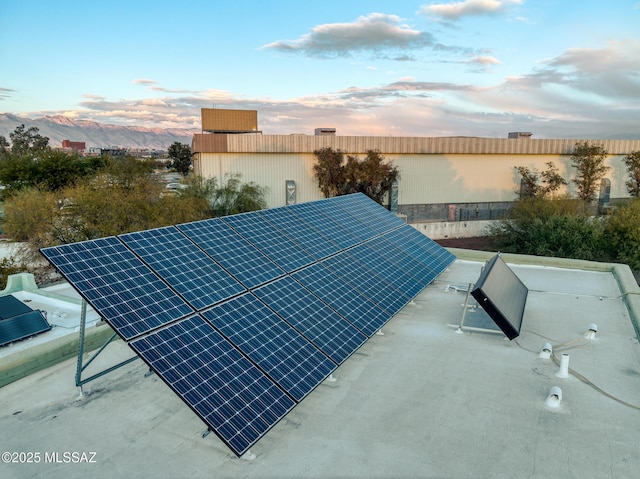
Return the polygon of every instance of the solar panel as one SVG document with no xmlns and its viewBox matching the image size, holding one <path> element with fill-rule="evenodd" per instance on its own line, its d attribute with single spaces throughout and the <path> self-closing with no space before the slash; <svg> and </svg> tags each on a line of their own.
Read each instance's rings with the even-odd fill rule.
<svg viewBox="0 0 640 479">
<path fill-rule="evenodd" d="M 154 272 L 138 258 L 115 237 L 109 237 L 100 239 L 41 249 L 43 254 L 114 329 L 125 339 L 129 339 L 163 325 L 193 313 L 192 309 L 183 299 L 156 276 Z"/>
<path fill-rule="evenodd" d="M 340 251 L 341 248 L 321 231 L 291 212 L 289 207 L 276 208 L 258 211 L 258 214 L 269 222 L 291 240 L 297 244 L 310 254 L 316 259 L 320 259 Z"/>
<path fill-rule="evenodd" d="M 291 277 L 286 276 L 254 290 L 254 294 L 318 348 L 338 364 L 342 363 L 347 358 L 366 341 L 367 337 L 340 316 L 318 298 Z"/>
<path fill-rule="evenodd" d="M 308 267 L 293 273 L 292 276 L 315 295 L 319 297 L 368 337 L 374 335 L 392 316 L 355 289 L 343 279 L 339 277 L 321 263 L 316 263 Z"/>
<path fill-rule="evenodd" d="M 222 221 L 229 225 L 262 252 L 287 272 L 292 271 L 313 262 L 314 258 L 295 243 L 285 236 L 267 221 L 256 214 L 246 214 L 223 217 Z"/>
<path fill-rule="evenodd" d="M 207 220 L 44 249 L 42 253 L 117 332 L 236 454 L 241 455 L 368 339 L 455 258 L 450 253 L 360 193 L 316 202 Z"/>
<path fill-rule="evenodd" d="M 407 302 L 417 295 L 425 286 L 412 275 L 409 270 L 399 268 L 397 263 L 392 261 L 392 257 L 397 256 L 397 251 L 390 244 L 384 249 L 377 249 L 373 248 L 373 243 L 381 243 L 381 237 L 377 237 L 368 242 L 359 245 L 351 249 L 348 253 L 356 258 L 370 271 L 385 280 L 387 284 L 386 288 L 393 290 L 396 294 L 405 298 Z M 399 301 L 396 305 L 402 307 L 406 302 Z"/>
<path fill-rule="evenodd" d="M 326 212 L 324 207 L 318 205 L 318 201 L 309 203 L 300 203 L 289 207 L 291 212 L 324 233 L 331 241 L 343 249 L 353 246 L 361 240 L 348 228 Z"/>
<path fill-rule="evenodd" d="M 388 281 L 373 270 L 367 268 L 357 257 L 359 251 L 356 247 L 350 250 L 345 251 L 326 259 L 321 262 L 324 266 L 333 272 L 351 286 L 352 289 L 356 290 L 386 311 L 390 317 L 394 315 L 405 305 L 412 299 L 401 291 L 392 286 Z"/>
<path fill-rule="evenodd" d="M 245 452 L 290 410 L 295 406 L 294 401 L 287 395 L 202 318 L 193 316 L 131 342 L 131 346 L 143 359 L 206 424 L 239 456 Z"/>
<path fill-rule="evenodd" d="M 355 194 L 346 196 L 337 204 L 349 214 L 360 221 L 375 234 L 381 234 L 396 227 L 407 224 L 406 223 L 383 207 L 362 193 Z"/>
<path fill-rule="evenodd" d="M 27 313 L 32 311 L 32 309 L 17 298 L 10 294 L 5 296 L 0 296 L 0 320 L 5 319 L 22 314 Z"/>
<path fill-rule="evenodd" d="M 186 236 L 220 264 L 245 286 L 249 289 L 272 280 L 286 273 L 262 253 L 256 249 L 229 226 L 219 219 L 210 219 L 202 221 L 178 225 L 177 226 Z"/>
<path fill-rule="evenodd" d="M 200 310 L 245 291 L 244 287 L 233 278 L 217 263 L 189 240 L 174 226 L 121 235 L 118 237 L 146 263 L 196 310 Z"/>
<path fill-rule="evenodd" d="M 297 401 L 300 401 L 335 369 L 336 365 L 288 324 L 249 292 L 202 312 L 202 315 L 232 343 L 253 361 Z"/>
<path fill-rule="evenodd" d="M 30 310 L 30 311 L 6 318 L 0 320 L 0 346 L 4 346 L 13 342 L 28 338 L 44 332 L 48 331 L 52 328 L 43 315 L 41 311 L 36 311 Z"/>
</svg>

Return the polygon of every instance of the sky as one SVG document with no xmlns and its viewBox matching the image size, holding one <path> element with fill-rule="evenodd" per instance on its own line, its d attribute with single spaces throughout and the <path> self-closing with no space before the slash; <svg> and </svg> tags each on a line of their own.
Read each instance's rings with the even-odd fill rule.
<svg viewBox="0 0 640 479">
<path fill-rule="evenodd" d="M 507 137 L 509 131 L 533 132 L 533 138 L 640 139 L 640 0 L 459 0 L 455 1 L 353 0 L 307 2 L 283 0 L 80 1 L 0 0 L 0 112 L 31 118 L 60 115 L 74 119 L 129 126 L 201 129 L 200 108 L 257 109 L 259 129 L 265 134 L 313 133 L 317 127 L 336 128 L 338 135 Z"/>
</svg>

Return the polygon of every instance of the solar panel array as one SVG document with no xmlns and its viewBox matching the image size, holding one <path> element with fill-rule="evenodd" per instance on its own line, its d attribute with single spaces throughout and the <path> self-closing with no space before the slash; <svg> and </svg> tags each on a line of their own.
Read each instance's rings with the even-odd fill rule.
<svg viewBox="0 0 640 479">
<path fill-rule="evenodd" d="M 43 249 L 42 253 L 91 305 L 187 405 L 235 452 L 239 457 L 327 377 L 455 259 L 450 253 L 361 193 L 318 201 L 167 227 Z"/>
</svg>

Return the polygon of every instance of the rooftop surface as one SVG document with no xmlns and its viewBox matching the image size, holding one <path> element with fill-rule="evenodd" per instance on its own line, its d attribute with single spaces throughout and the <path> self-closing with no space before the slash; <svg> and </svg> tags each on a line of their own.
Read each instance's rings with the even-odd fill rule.
<svg viewBox="0 0 640 479">
<path fill-rule="evenodd" d="M 540 477 L 635 478 L 640 470 L 640 347 L 619 282 L 611 271 L 589 271 L 580 267 L 557 267 L 522 264 L 504 259 L 529 289 L 521 335 L 512 341 L 499 334 L 469 330 L 458 332 L 468 285 L 478 280 L 483 259 L 457 260 L 384 327 L 336 370 L 333 382 L 325 381 L 250 449 L 253 457 L 238 458 L 213 433 L 203 438 L 206 426 L 156 375 L 148 375 L 143 361 L 136 361 L 85 385 L 82 399 L 74 382 L 76 362 L 73 358 L 0 388 L 0 427 L 2 431 L 2 452 L 15 452 L 8 459 L 30 463 L 0 463 L 1 478 L 142 477 L 281 478 L 285 477 L 370 478 L 536 478 Z M 91 366 L 95 372 L 134 355 L 121 340 L 110 344 Z M 538 355 L 546 342 L 553 344 L 555 355 L 569 354 L 570 377 L 558 378 L 559 365 Z M 464 325 L 491 324 L 481 309 L 468 309 Z M 563 397 L 558 408 L 544 404 L 553 386 L 561 387 Z M 593 322 L 599 327 L 594 339 L 586 339 L 585 334 Z"/>
</svg>

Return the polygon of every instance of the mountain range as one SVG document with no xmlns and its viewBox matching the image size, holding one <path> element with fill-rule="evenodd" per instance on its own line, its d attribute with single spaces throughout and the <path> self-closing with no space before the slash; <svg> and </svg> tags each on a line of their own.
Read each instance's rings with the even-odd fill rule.
<svg viewBox="0 0 640 479">
<path fill-rule="evenodd" d="M 74 120 L 64 116 L 47 116 L 35 119 L 20 117 L 10 114 L 0 113 L 0 136 L 4 136 L 10 143 L 10 133 L 23 123 L 26 127 L 37 127 L 41 136 L 49 137 L 49 147 L 60 147 L 64 139 L 75 142 L 85 142 L 87 149 L 93 147 L 115 147 L 137 149 L 147 149 L 166 150 L 175 141 L 191 146 L 192 134 L 201 133 L 200 129 L 174 129 L 152 128 L 133 126 L 122 126 L 106 124 L 85 120 Z"/>
</svg>

